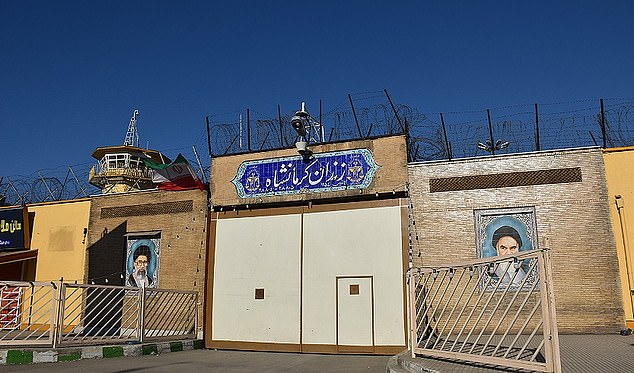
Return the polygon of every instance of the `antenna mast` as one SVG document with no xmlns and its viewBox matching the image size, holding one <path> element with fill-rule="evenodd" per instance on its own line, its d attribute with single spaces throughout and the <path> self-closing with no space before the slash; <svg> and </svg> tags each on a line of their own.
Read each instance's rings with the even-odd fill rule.
<svg viewBox="0 0 634 373">
<path fill-rule="evenodd" d="M 134 110 L 133 116 L 131 117 L 126 135 L 123 146 L 129 146 L 138 147 L 139 137 L 138 130 L 136 125 L 137 119 L 139 112 L 138 110 Z"/>
</svg>

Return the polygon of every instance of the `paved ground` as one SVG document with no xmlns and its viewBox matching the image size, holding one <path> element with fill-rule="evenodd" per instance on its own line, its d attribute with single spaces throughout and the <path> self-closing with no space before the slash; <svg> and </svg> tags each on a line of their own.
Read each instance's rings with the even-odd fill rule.
<svg viewBox="0 0 634 373">
<path fill-rule="evenodd" d="M 352 372 L 385 372 L 389 356 L 333 355 L 228 351 L 193 350 L 161 354 L 157 356 L 123 357 L 117 358 L 89 359 L 70 362 L 44 363 L 28 365 L 8 365 L 0 367 L 0 372 L 88 372 L 92 373 L 107 372 L 117 373 L 132 372 L 230 372 Z M 579 373 L 608 372 L 634 372 L 634 335 L 625 337 L 615 333 L 610 335 L 560 335 L 560 341 L 562 366 L 563 372 Z M 466 365 L 454 362 L 417 358 L 416 362 L 426 369 L 438 372 L 501 372 L 490 367 Z"/>
<path fill-rule="evenodd" d="M 562 368 L 563 372 L 634 372 L 634 336 L 621 336 L 615 333 L 610 335 L 598 335 L 586 336 L 564 335 L 560 335 L 560 348 L 562 359 Z"/>
<path fill-rule="evenodd" d="M 560 348 L 562 371 L 566 373 L 589 373 L 634 372 L 634 336 L 622 336 L 615 333 L 608 335 L 560 335 Z M 437 372 L 466 372 L 479 373 L 509 371 L 499 368 L 471 365 L 442 360 L 423 358 L 414 359 L 416 366 Z"/>
<path fill-rule="evenodd" d="M 0 372 L 88 372 L 92 373 L 103 372 L 117 373 L 132 372 L 185 372 L 189 373 L 202 372 L 251 372 L 255 373 L 266 372 L 360 372 L 385 373 L 389 356 L 329 355 L 282 353 L 200 350 L 194 350 L 163 354 L 159 356 L 150 356 L 90 359 L 68 362 L 46 363 L 23 365 L 9 365 L 0 367 Z"/>
</svg>

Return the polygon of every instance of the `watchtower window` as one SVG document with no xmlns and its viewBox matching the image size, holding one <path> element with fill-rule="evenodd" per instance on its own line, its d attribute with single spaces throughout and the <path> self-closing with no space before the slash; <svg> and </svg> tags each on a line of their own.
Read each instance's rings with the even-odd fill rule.
<svg viewBox="0 0 634 373">
<path fill-rule="evenodd" d="M 106 154 L 102 160 L 102 166 L 107 166 L 104 168 L 108 169 L 125 168 L 129 167 L 129 162 L 130 154 Z"/>
<path fill-rule="evenodd" d="M 145 170 L 145 165 L 142 159 L 138 156 L 131 156 L 129 161 L 130 165 L 130 168 L 135 169 Z"/>
</svg>

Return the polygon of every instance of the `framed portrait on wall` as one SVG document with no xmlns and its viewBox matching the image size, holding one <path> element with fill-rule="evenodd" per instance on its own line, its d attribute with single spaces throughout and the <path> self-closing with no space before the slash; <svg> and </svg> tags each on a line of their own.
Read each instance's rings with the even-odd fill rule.
<svg viewBox="0 0 634 373">
<path fill-rule="evenodd" d="M 476 249 L 478 258 L 491 258 L 538 249 L 537 227 L 534 207 L 523 207 L 521 208 L 505 208 L 481 210 L 474 210 L 476 238 Z M 502 290 L 507 287 L 516 287 L 530 288 L 537 282 L 538 287 L 538 274 L 536 265 L 531 271 L 531 259 L 526 259 L 518 262 L 509 261 L 490 264 L 482 278 L 482 286 L 488 289 L 495 289 Z"/>
<path fill-rule="evenodd" d="M 161 242 L 160 233 L 150 235 L 146 234 L 138 234 L 140 235 L 130 234 L 126 235 L 127 240 L 127 244 L 125 268 L 125 285 L 135 287 L 154 288 L 158 287 L 160 267 L 160 260 Z"/>
</svg>

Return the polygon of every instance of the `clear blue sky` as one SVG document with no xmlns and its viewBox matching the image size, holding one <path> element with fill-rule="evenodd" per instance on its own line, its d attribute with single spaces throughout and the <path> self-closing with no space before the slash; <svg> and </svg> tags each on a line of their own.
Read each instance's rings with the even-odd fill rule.
<svg viewBox="0 0 634 373">
<path fill-rule="evenodd" d="M 132 110 L 139 109 L 140 145 L 163 151 L 173 159 L 179 151 L 191 156 L 191 146 L 195 144 L 207 164 L 205 116 L 250 108 L 275 118 L 278 103 L 287 111 L 296 108 L 302 100 L 313 106 L 322 98 L 326 107 L 336 104 L 351 93 L 388 89 L 394 101 L 412 106 L 423 112 L 453 111 L 538 102 L 553 102 L 602 97 L 634 97 L 634 1 L 398 1 L 98 1 L 32 1 L 2 0 L 0 8 L 0 176 L 32 175 L 41 169 L 93 164 L 91 153 L 96 147 L 122 144 Z"/>
</svg>

